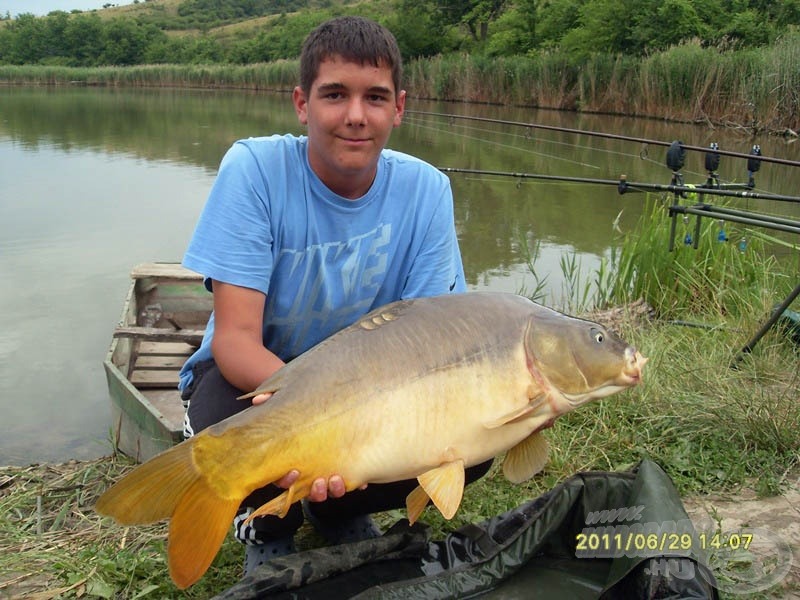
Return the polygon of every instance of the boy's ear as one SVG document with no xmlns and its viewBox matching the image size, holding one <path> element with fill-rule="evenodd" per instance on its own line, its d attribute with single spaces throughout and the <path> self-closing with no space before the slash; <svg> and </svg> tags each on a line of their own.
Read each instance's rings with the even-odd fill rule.
<svg viewBox="0 0 800 600">
<path fill-rule="evenodd" d="M 294 88 L 292 96 L 293 105 L 298 118 L 301 124 L 306 125 L 308 121 L 307 109 L 308 101 L 304 92 L 300 86 Z"/>
<path fill-rule="evenodd" d="M 400 90 L 396 97 L 396 113 L 394 119 L 393 126 L 397 127 L 401 124 L 404 111 L 405 104 L 406 98 L 406 90 Z"/>
</svg>

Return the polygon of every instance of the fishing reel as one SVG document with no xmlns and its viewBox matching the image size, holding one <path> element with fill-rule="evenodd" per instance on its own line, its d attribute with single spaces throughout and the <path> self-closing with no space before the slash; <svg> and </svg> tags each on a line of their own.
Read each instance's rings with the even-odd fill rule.
<svg viewBox="0 0 800 600">
<path fill-rule="evenodd" d="M 706 184 L 707 187 L 720 187 L 720 179 L 718 173 L 716 172 L 719 167 L 720 163 L 719 144 L 713 141 L 709 146 L 710 150 L 705 153 L 705 168 L 708 174 L 708 178 Z"/>
<path fill-rule="evenodd" d="M 756 144 L 752 148 L 750 152 L 750 157 L 747 162 L 748 178 L 748 182 L 747 187 L 751 189 L 755 187 L 754 175 L 760 168 L 761 162 L 757 157 L 762 156 L 760 145 Z"/>
<path fill-rule="evenodd" d="M 672 142 L 667 151 L 666 156 L 666 163 L 668 167 L 672 172 L 672 176 L 671 185 L 683 186 L 683 177 L 680 172 L 685 163 L 686 152 L 681 141 L 676 140 Z M 675 194 L 685 197 L 684 193 Z"/>
</svg>

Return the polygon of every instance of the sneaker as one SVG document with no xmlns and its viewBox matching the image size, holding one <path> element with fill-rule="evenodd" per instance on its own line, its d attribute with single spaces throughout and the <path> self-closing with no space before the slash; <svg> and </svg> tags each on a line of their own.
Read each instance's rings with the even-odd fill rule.
<svg viewBox="0 0 800 600">
<path fill-rule="evenodd" d="M 244 577 L 247 577 L 259 566 L 274 558 L 285 556 L 297 552 L 293 537 L 288 537 L 264 543 L 249 543 L 245 545 Z"/>
<path fill-rule="evenodd" d="M 312 513 L 307 502 L 303 501 L 303 511 L 306 518 L 312 525 L 330 544 L 335 545 L 360 541 L 379 537 L 383 534 L 369 515 L 362 515 L 334 522 L 327 520 L 321 519 Z"/>
</svg>

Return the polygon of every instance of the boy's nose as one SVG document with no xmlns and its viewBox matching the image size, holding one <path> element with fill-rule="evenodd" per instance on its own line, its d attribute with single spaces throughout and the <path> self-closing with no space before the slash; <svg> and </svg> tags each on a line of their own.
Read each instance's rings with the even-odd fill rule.
<svg viewBox="0 0 800 600">
<path fill-rule="evenodd" d="M 365 113 L 362 101 L 359 99 L 354 99 L 348 103 L 346 118 L 347 124 L 353 126 L 363 126 L 365 123 Z"/>
</svg>

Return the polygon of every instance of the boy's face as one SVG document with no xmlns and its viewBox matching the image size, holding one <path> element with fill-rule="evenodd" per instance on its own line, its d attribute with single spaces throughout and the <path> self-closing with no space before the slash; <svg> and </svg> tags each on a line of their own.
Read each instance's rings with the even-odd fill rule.
<svg viewBox="0 0 800 600">
<path fill-rule="evenodd" d="M 405 91 L 397 92 L 394 87 L 391 70 L 388 66 L 377 67 L 344 61 L 340 56 L 333 56 L 321 62 L 318 74 L 307 95 L 299 86 L 293 92 L 293 102 L 300 122 L 307 126 L 310 165 L 323 182 L 337 194 L 350 198 L 358 198 L 368 190 L 375 176 L 378 157 L 388 140 L 392 129 L 400 125 L 405 103 Z"/>
</svg>

